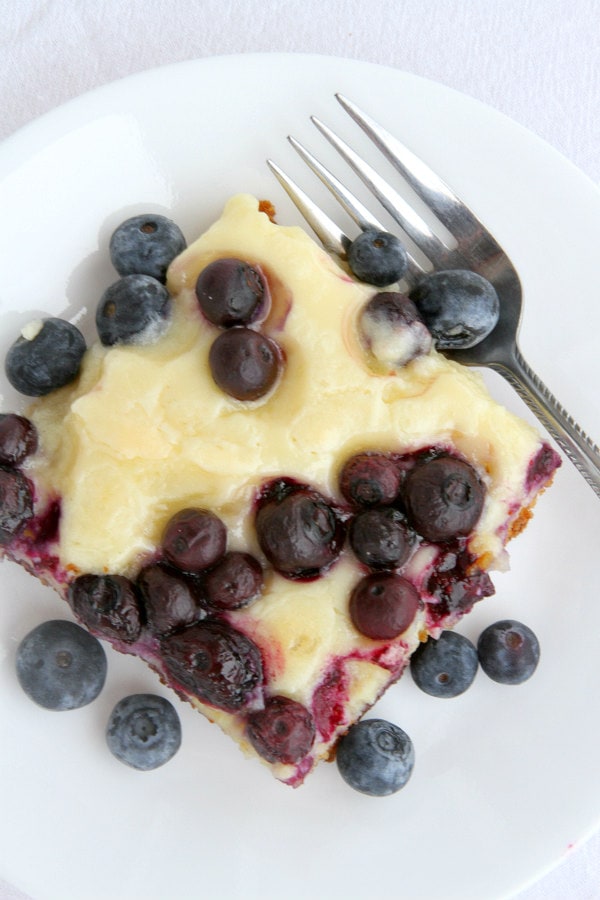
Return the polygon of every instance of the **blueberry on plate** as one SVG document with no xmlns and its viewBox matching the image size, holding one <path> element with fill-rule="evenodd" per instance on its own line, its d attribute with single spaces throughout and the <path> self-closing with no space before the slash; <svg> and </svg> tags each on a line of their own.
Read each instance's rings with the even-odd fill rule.
<svg viewBox="0 0 600 900">
<path fill-rule="evenodd" d="M 403 245 L 399 239 L 391 233 L 374 229 L 368 229 L 360 234 L 349 246 L 347 252 L 347 260 L 352 273 L 361 281 L 380 287 L 389 285 L 401 279 L 406 272 L 407 264 L 407 255 Z"/>
<path fill-rule="evenodd" d="M 412 773 L 415 759 L 414 748 L 411 739 L 400 727 L 382 719 L 375 718 L 362 720 L 351 727 L 338 743 L 336 759 L 338 769 L 342 777 L 349 786 L 362 793 L 372 796 L 385 796 L 393 794 L 406 785 Z"/>
<path fill-rule="evenodd" d="M 76 709 L 88 704 L 98 696 L 105 683 L 107 668 L 106 655 L 99 641 L 75 623 L 64 620 L 50 620 L 37 626 L 22 640 L 17 650 L 16 669 L 19 682 L 26 694 L 39 705 L 50 710 L 67 710 Z"/>
<path fill-rule="evenodd" d="M 133 768 L 144 771 L 155 769 L 169 761 L 179 749 L 181 744 L 181 725 L 179 717 L 173 705 L 166 699 L 158 695 L 146 694 L 134 694 L 121 699 L 113 709 L 107 725 L 106 738 L 109 749 L 117 759 Z"/>
<path fill-rule="evenodd" d="M 466 349 L 479 343 L 494 329 L 499 317 L 499 300 L 494 287 L 487 279 L 471 271 L 458 269 L 439 271 L 425 276 L 410 293 L 410 297 L 414 302 L 432 335 L 438 350 Z"/>
<path fill-rule="evenodd" d="M 109 346 L 120 344 L 150 344 L 162 335 L 170 318 L 172 305 L 171 297 L 163 284 L 153 277 L 142 274 L 130 274 L 109 286 L 100 299 L 96 312 L 96 326 L 102 345 Z"/>
<path fill-rule="evenodd" d="M 411 658 L 410 669 L 414 681 L 419 688 L 432 696 L 440 698 L 453 698 L 465 692 L 471 685 L 476 675 L 478 667 L 478 659 L 476 647 L 463 635 L 450 631 L 443 631 L 438 639 L 429 638 L 426 642 L 420 645 Z"/>
<path fill-rule="evenodd" d="M 477 646 L 479 661 L 484 672 L 494 681 L 504 684 L 521 684 L 532 676 L 537 667 L 540 656 L 540 646 L 536 635 L 529 627 L 515 620 L 509 619 L 499 621 L 487 627 L 480 635 Z"/>
<path fill-rule="evenodd" d="M 44 396 L 74 380 L 79 372 L 83 356 L 86 350 L 85 340 L 78 328 L 65 320 L 57 318 L 49 318 L 30 323 L 12 345 L 7 354 L 5 362 L 5 372 L 10 383 L 19 392 L 32 397 Z"/>
<path fill-rule="evenodd" d="M 150 276 L 164 283 L 168 266 L 186 247 L 186 240 L 178 226 L 169 219 L 161 215 L 150 213 L 132 217 L 123 222 L 112 234 L 109 244 L 109 253 L 114 267 L 121 276 L 133 274 L 142 274 Z"/>
</svg>

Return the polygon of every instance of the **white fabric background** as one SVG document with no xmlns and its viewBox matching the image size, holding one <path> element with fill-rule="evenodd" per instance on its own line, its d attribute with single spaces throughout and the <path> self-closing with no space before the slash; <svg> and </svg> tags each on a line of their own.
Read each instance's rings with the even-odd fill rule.
<svg viewBox="0 0 600 900">
<path fill-rule="evenodd" d="M 58 0 L 0 0 L 0 140 L 59 104 L 90 89 L 129 74 L 176 61 L 220 54 L 252 52 L 305 52 L 355 58 L 413 72 L 459 90 L 500 110 L 550 143 L 600 185 L 600 0 L 279 0 Z M 519 895 L 518 900 L 600 900 L 600 835 L 595 835 L 540 881 Z M 0 879 L 0 900 L 23 900 L 23 895 Z M 0 849 L 2 829 L 11 827 L 0 815 Z"/>
</svg>

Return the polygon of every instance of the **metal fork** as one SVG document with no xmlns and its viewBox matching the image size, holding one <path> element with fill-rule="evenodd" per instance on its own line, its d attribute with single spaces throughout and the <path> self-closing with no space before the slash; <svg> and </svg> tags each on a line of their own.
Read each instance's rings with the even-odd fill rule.
<svg viewBox="0 0 600 900">
<path fill-rule="evenodd" d="M 466 365 L 489 367 L 504 376 L 530 408 L 600 498 L 600 450 L 532 370 L 521 354 L 517 341 L 522 305 L 522 290 L 518 275 L 509 258 L 490 233 L 471 211 L 431 169 L 405 146 L 344 96 L 336 93 L 336 98 L 453 237 L 454 246 L 448 247 L 404 198 L 344 141 L 315 116 L 311 120 L 356 173 L 434 269 L 466 268 L 483 275 L 494 285 L 500 300 L 500 319 L 490 335 L 474 347 L 463 350 L 444 351 L 446 355 Z M 282 169 L 269 159 L 267 163 L 302 215 L 328 250 L 344 259 L 350 239 L 336 224 Z M 311 153 L 293 137 L 288 137 L 291 144 L 361 229 L 389 230 Z M 406 277 L 409 287 L 422 276 L 427 264 L 418 262 L 409 252 L 409 265 Z"/>
</svg>

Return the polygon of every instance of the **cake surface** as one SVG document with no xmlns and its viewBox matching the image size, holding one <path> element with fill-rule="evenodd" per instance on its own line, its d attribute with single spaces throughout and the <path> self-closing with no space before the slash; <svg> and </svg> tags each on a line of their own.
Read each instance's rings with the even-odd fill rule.
<svg viewBox="0 0 600 900">
<path fill-rule="evenodd" d="M 506 567 L 506 543 L 526 524 L 537 495 L 550 481 L 558 460 L 534 429 L 494 402 L 478 374 L 430 350 L 394 370 L 374 363 L 357 327 L 363 308 L 378 290 L 355 280 L 299 229 L 276 225 L 249 195 L 231 198 L 219 220 L 171 263 L 166 281 L 174 306 L 167 330 L 152 343 L 90 347 L 76 381 L 34 402 L 26 413 L 37 429 L 39 446 L 21 468 L 34 487 L 35 504 L 33 518 L 4 542 L 4 553 L 56 588 L 74 607 L 72 586 L 80 576 L 117 576 L 132 584 L 140 628 L 128 635 L 87 626 L 120 650 L 143 657 L 169 685 L 233 737 L 247 753 L 259 756 L 280 780 L 297 786 L 319 759 L 329 757 L 337 740 L 401 674 L 418 643 L 454 625 L 478 600 L 494 591 L 487 572 Z M 451 539 L 422 534 L 401 495 L 386 505 L 409 524 L 410 539 L 401 563 L 371 568 L 352 551 L 348 537 L 358 514 L 339 489 L 343 465 L 359 454 L 381 454 L 395 460 L 404 480 L 431 460 L 459 459 L 473 470 L 482 489 L 482 509 L 469 533 Z M 235 256 L 260 270 L 268 286 L 269 302 L 254 329 L 275 342 L 281 354 L 279 374 L 271 389 L 258 399 L 243 402 L 223 392 L 211 375 L 210 350 L 221 329 L 203 316 L 196 297 L 196 281 L 210 262 Z M 210 510 L 225 526 L 227 551 L 249 554 L 261 565 L 263 588 L 247 605 L 236 609 L 214 609 L 203 594 L 207 572 L 167 571 L 193 588 L 196 606 L 180 626 L 161 625 L 140 586 L 140 573 L 165 564 L 165 528 L 184 509 Z M 324 505 L 340 531 L 333 556 L 317 572 L 281 571 L 256 529 L 261 513 L 291 497 L 305 496 Z M 357 584 L 390 572 L 408 582 L 417 597 L 399 634 L 371 638 L 357 628 L 349 609 Z M 255 715 L 292 700 L 304 730 L 298 753 L 272 756 L 255 736 Z M 236 692 L 210 692 L 188 668 L 201 630 L 203 646 L 228 647 L 236 660 Z"/>
</svg>

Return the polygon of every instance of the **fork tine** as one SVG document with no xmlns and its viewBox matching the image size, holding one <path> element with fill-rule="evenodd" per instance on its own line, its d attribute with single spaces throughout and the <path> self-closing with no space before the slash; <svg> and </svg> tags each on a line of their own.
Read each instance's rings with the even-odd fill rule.
<svg viewBox="0 0 600 900">
<path fill-rule="evenodd" d="M 335 93 L 336 99 L 398 171 L 419 197 L 433 210 L 440 220 L 455 237 L 460 245 L 462 239 L 484 229 L 481 223 L 443 180 L 418 157 L 403 144 L 341 93 Z"/>
<path fill-rule="evenodd" d="M 351 240 L 345 234 L 311 199 L 280 167 L 271 160 L 267 158 L 267 164 L 309 225 L 313 230 L 327 250 L 341 257 L 346 257 L 346 248 Z"/>
<path fill-rule="evenodd" d="M 400 194 L 390 185 L 340 137 L 316 117 L 312 117 L 312 121 L 363 181 L 382 205 L 400 226 L 405 233 L 435 266 L 439 266 L 447 260 L 449 252 L 427 224 L 412 208 Z"/>
</svg>

